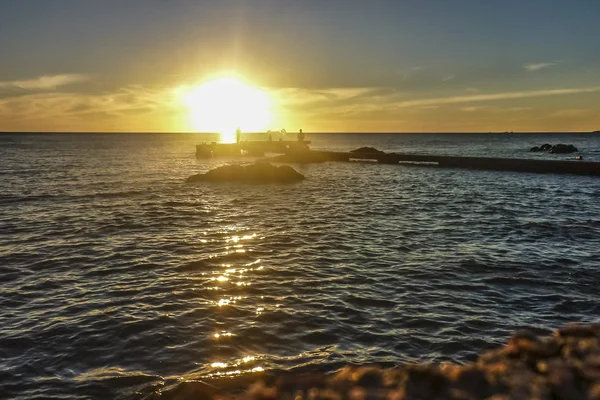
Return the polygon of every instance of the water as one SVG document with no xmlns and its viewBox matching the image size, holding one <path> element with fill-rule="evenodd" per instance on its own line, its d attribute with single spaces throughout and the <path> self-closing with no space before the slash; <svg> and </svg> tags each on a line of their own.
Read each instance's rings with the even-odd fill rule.
<svg viewBox="0 0 600 400">
<path fill-rule="evenodd" d="M 333 371 L 348 363 L 377 363 L 386 366 L 412 361 L 471 361 L 478 352 L 504 342 L 510 331 L 525 325 L 546 329 L 571 321 L 595 321 L 599 316 L 600 179 L 593 177 L 447 169 L 355 163 L 334 163 L 294 166 L 309 179 L 293 185 L 183 184 L 185 178 L 229 161 L 195 159 L 194 145 L 215 138 L 199 135 L 52 135 L 4 135 L 0 148 L 0 392 L 9 398 L 103 399 L 140 398 L 154 390 L 177 386 L 180 380 L 219 375 L 252 374 L 260 370 Z M 388 150 L 411 153 L 564 158 L 574 157 L 527 153 L 527 148 L 545 143 L 575 143 L 587 160 L 600 160 L 600 135 L 362 135 L 308 135 L 314 148 L 351 149 L 366 145 Z"/>
</svg>

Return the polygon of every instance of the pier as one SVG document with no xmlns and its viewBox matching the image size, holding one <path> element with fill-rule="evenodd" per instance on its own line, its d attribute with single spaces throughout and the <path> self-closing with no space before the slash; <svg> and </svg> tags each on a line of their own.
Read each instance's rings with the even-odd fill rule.
<svg viewBox="0 0 600 400">
<path fill-rule="evenodd" d="M 413 154 L 389 153 L 378 151 L 344 152 L 311 150 L 307 147 L 310 142 L 289 141 L 285 142 L 277 141 L 254 141 L 232 144 L 223 144 L 197 145 L 197 157 L 226 156 L 238 156 L 244 154 L 261 157 L 268 153 L 281 154 L 268 159 L 273 162 L 292 163 L 305 163 L 367 161 L 383 164 L 421 164 L 446 168 L 453 168 L 540 173 L 568 174 L 600 176 L 600 162 L 592 162 L 580 160 L 561 160 L 483 157 L 433 155 Z"/>
<path fill-rule="evenodd" d="M 284 154 L 301 151 L 308 151 L 308 145 L 312 142 L 308 141 L 243 141 L 238 143 L 214 143 L 196 145 L 196 157 L 200 158 L 221 157 L 232 157 L 245 155 L 259 157 L 263 157 L 265 153 Z"/>
</svg>

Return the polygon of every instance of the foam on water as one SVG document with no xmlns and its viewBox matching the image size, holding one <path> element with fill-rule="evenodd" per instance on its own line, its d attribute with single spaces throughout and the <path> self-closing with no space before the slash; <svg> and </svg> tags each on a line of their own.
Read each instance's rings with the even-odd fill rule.
<svg viewBox="0 0 600 400">
<path fill-rule="evenodd" d="M 220 165 L 227 160 L 195 160 L 194 144 L 212 139 L 194 135 L 33 135 L 13 137 L 18 146 L 0 146 L 0 354 L 0 390 L 11 398 L 127 398 L 177 384 L 178 380 L 286 369 L 330 372 L 350 362 L 395 365 L 409 361 L 470 360 L 478 352 L 504 341 L 507 333 L 524 324 L 546 329 L 571 321 L 594 321 L 599 314 L 598 277 L 600 234 L 600 178 L 460 170 L 351 163 L 328 163 L 295 167 L 308 178 L 294 185 L 183 184 L 185 177 Z M 551 157 L 527 152 L 528 147 L 546 142 L 568 142 L 582 148 L 588 160 L 600 154 L 599 136 L 427 135 L 312 135 L 313 147 L 347 150 L 365 145 L 393 151 L 523 157 Z"/>
</svg>

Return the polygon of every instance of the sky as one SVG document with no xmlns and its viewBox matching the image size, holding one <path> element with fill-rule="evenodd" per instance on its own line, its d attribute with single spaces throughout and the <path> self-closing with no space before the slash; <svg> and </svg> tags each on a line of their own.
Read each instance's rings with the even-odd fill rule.
<svg viewBox="0 0 600 400">
<path fill-rule="evenodd" d="M 590 131 L 600 129 L 600 0 L 514 0 L 492 1 L 470 0 L 159 0 L 0 0 L 0 131 L 154 132 L 167 131 L 193 131 L 189 108 L 184 105 L 180 91 L 227 72 L 268 93 L 272 103 L 270 129 L 304 130 L 308 132 L 387 132 Z"/>
</svg>

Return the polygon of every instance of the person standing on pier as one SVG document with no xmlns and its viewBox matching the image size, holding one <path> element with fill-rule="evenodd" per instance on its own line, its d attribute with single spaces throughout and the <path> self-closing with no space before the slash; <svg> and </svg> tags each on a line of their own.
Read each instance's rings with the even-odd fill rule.
<svg viewBox="0 0 600 400">
<path fill-rule="evenodd" d="M 298 141 L 303 142 L 305 137 L 302 129 L 300 129 L 298 135 Z"/>
<path fill-rule="evenodd" d="M 236 143 L 239 143 L 241 138 L 241 129 L 238 127 L 236 130 Z"/>
</svg>

